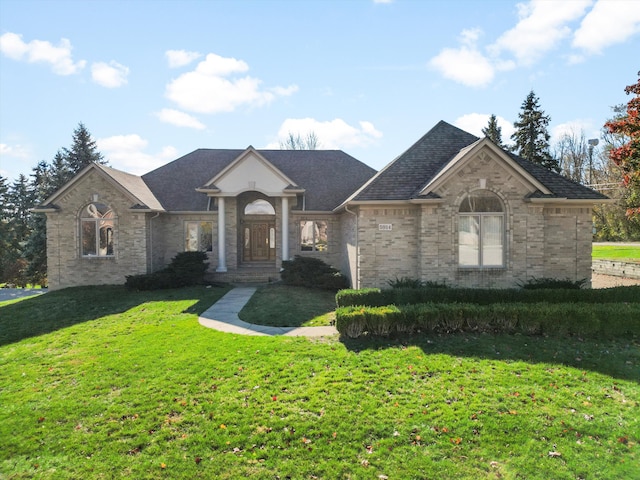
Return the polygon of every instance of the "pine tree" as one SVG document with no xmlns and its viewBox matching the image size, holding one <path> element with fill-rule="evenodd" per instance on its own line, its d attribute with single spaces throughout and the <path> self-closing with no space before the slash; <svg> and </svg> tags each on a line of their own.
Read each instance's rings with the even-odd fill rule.
<svg viewBox="0 0 640 480">
<path fill-rule="evenodd" d="M 24 246 L 22 256 L 28 263 L 25 272 L 25 276 L 29 283 L 46 286 L 47 265 L 46 244 L 46 217 L 43 215 L 31 215 L 29 220 L 30 234 Z M 30 193 L 34 201 L 34 205 L 40 204 L 58 188 L 52 182 L 53 167 L 48 165 L 45 161 L 40 161 L 31 174 L 32 179 L 29 185 Z"/>
<path fill-rule="evenodd" d="M 487 127 L 483 128 L 482 131 L 483 134 L 494 143 L 502 148 L 504 147 L 502 140 L 502 134 L 501 127 L 498 125 L 496 115 L 492 113 L 489 119 Z"/>
<path fill-rule="evenodd" d="M 63 155 L 65 159 L 66 167 L 72 176 L 77 173 L 92 162 L 99 163 L 106 163 L 102 154 L 98 152 L 97 146 L 96 142 L 92 138 L 89 132 L 83 123 L 79 123 L 78 127 L 73 131 L 73 142 L 70 149 L 63 148 Z"/>
<path fill-rule="evenodd" d="M 9 190 L 8 179 L 0 175 L 0 282 L 6 282 L 8 279 L 6 275 L 10 265 L 14 260 L 13 255 L 12 242 L 13 234 L 10 222 L 11 216 L 9 208 Z"/>
<path fill-rule="evenodd" d="M 560 172 L 560 167 L 557 160 L 552 157 L 549 151 L 550 147 L 549 142 L 550 136 L 547 129 L 551 118 L 540 108 L 539 101 L 532 89 L 521 106 L 521 111 L 518 116 L 519 120 L 514 122 L 515 132 L 510 138 L 515 142 L 513 151 L 522 157 L 532 162 L 536 163 L 556 172 Z"/>
</svg>

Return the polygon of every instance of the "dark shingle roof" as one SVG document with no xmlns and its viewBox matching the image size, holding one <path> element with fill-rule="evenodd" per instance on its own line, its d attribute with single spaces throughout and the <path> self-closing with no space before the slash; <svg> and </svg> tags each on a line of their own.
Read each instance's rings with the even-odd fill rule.
<svg viewBox="0 0 640 480">
<path fill-rule="evenodd" d="M 331 211 L 370 178 L 374 174 L 375 170 L 342 151 L 332 150 L 257 150 L 261 155 L 295 183 L 297 187 L 305 189 L 305 198 L 306 210 Z M 203 186 L 245 151 L 238 149 L 199 149 L 142 176 L 144 181 L 162 204 L 165 209 L 171 211 L 202 211 L 207 209 L 208 200 L 206 194 L 197 192 L 195 189 Z"/>
<path fill-rule="evenodd" d="M 416 143 L 382 170 L 350 200 L 355 201 L 372 201 L 409 200 L 415 198 L 438 198 L 432 193 L 419 197 L 420 192 L 448 163 L 461 150 L 480 139 L 444 121 L 440 121 Z M 603 200 L 606 196 L 572 181 L 543 167 L 512 154 L 507 153 L 514 161 L 546 187 L 552 194 L 546 195 L 536 191 L 531 197 Z"/>
</svg>

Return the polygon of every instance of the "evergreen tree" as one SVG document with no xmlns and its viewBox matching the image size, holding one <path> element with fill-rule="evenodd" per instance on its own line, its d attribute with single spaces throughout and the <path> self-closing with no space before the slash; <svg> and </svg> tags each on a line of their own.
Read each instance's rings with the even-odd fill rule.
<svg viewBox="0 0 640 480">
<path fill-rule="evenodd" d="M 482 131 L 483 134 L 494 143 L 502 148 L 503 148 L 501 127 L 498 125 L 496 115 L 492 113 L 489 119 L 487 127 L 483 128 Z"/>
<path fill-rule="evenodd" d="M 28 263 L 25 273 L 25 278 L 32 284 L 38 284 L 46 287 L 47 264 L 46 251 L 46 217 L 43 215 L 31 215 L 29 220 L 30 234 L 25 244 L 22 255 Z M 48 165 L 45 161 L 40 161 L 31 174 L 32 179 L 29 185 L 31 195 L 34 201 L 34 206 L 42 203 L 58 188 L 53 184 L 52 179 L 53 167 Z"/>
<path fill-rule="evenodd" d="M 560 172 L 560 167 L 557 160 L 550 155 L 549 149 L 550 147 L 549 142 L 550 136 L 547 129 L 551 118 L 540 108 L 539 100 L 532 89 L 521 106 L 521 111 L 518 116 L 518 121 L 514 122 L 515 132 L 510 138 L 515 142 L 513 149 L 515 153 L 528 160 L 543 166 L 555 172 Z"/>
<path fill-rule="evenodd" d="M 8 179 L 0 175 L 0 282 L 4 282 L 8 281 L 7 274 L 10 265 L 15 259 L 13 255 L 12 243 L 13 234 L 10 222 L 11 216 L 9 208 L 9 190 Z"/>
<path fill-rule="evenodd" d="M 63 155 L 65 159 L 66 167 L 72 177 L 77 173 L 92 162 L 99 163 L 106 163 L 102 154 L 98 152 L 97 146 L 96 142 L 92 138 L 89 132 L 83 123 L 79 123 L 78 127 L 73 131 L 73 141 L 72 145 L 69 149 L 63 148 Z"/>
</svg>

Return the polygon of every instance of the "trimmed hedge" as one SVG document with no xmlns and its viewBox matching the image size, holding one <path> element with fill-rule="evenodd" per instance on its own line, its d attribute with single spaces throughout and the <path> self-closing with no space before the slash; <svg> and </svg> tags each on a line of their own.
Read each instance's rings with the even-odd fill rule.
<svg viewBox="0 0 640 480">
<path fill-rule="evenodd" d="M 421 332 L 443 333 L 462 332 L 506 333 L 519 333 L 529 335 L 547 335 L 554 336 L 573 335 L 595 338 L 640 335 L 640 304 L 634 303 L 603 304 L 557 303 L 508 303 L 484 305 L 465 303 L 423 303 L 397 307 L 393 305 L 368 307 L 358 306 L 341 307 L 336 310 L 336 327 L 340 334 L 352 338 L 356 338 L 366 333 L 370 335 L 383 336 Z"/>
<path fill-rule="evenodd" d="M 640 286 L 629 286 L 604 289 L 584 289 L 580 290 L 558 289 L 493 289 L 437 288 L 405 288 L 381 289 L 373 288 L 357 290 L 350 289 L 339 291 L 336 296 L 337 307 L 343 307 L 361 305 L 368 306 L 399 305 L 429 303 L 470 303 L 480 305 L 487 305 L 503 303 L 538 303 L 542 302 L 555 303 L 587 303 L 591 304 L 610 303 L 640 303 Z"/>
</svg>

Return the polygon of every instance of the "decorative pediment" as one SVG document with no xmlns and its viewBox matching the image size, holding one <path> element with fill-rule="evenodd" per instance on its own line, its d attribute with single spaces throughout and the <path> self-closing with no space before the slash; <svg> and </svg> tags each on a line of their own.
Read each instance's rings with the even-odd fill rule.
<svg viewBox="0 0 640 480">
<path fill-rule="evenodd" d="M 246 191 L 258 191 L 270 196 L 292 195 L 304 191 L 256 150 L 250 146 L 232 162 L 202 187 L 196 190 L 218 196 L 235 196 Z"/>
<path fill-rule="evenodd" d="M 483 138 L 462 149 L 448 162 L 443 167 L 421 190 L 420 196 L 426 196 L 434 193 L 437 189 L 442 187 L 452 176 L 458 174 L 476 158 L 486 159 L 490 158 L 498 163 L 510 173 L 514 177 L 529 187 L 530 191 L 539 191 L 545 194 L 551 194 L 547 187 L 536 178 L 524 169 L 507 154 L 488 139 Z"/>
</svg>

